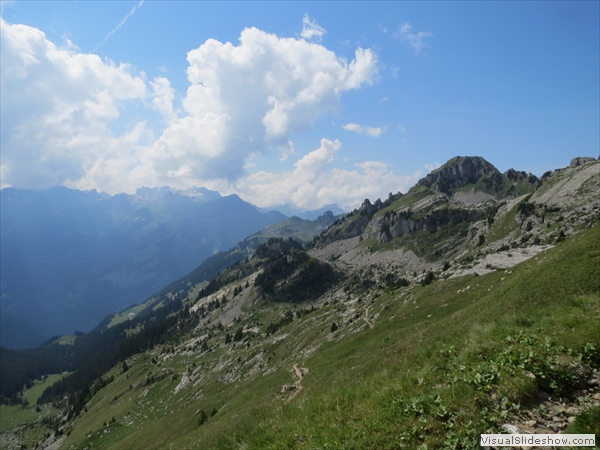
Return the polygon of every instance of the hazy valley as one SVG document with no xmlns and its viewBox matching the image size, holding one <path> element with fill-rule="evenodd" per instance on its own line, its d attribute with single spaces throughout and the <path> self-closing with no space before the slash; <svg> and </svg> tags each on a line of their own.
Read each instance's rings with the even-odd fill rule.
<svg viewBox="0 0 600 450">
<path fill-rule="evenodd" d="M 54 335 L 72 333 L 76 330 L 88 331 L 95 326 L 109 313 L 142 301 L 195 268 L 208 257 L 230 248 L 251 234 L 284 220 L 287 216 L 275 211 L 261 211 L 236 196 L 222 197 L 219 193 L 202 188 L 180 191 L 168 188 L 140 188 L 135 195 L 120 194 L 112 196 L 94 191 L 82 191 L 58 187 L 42 191 L 8 188 L 1 191 L 2 214 L 1 231 L 1 345 L 10 348 L 21 348 L 37 346 Z"/>
</svg>

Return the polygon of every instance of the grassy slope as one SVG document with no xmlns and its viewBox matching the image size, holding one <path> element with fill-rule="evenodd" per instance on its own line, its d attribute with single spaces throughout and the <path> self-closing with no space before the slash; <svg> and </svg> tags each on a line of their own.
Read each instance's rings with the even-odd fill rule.
<svg viewBox="0 0 600 450">
<path fill-rule="evenodd" d="M 51 385 L 67 374 L 55 374 L 47 376 L 43 383 L 41 380 L 36 380 L 34 386 L 23 391 L 23 398 L 28 401 L 29 407 L 25 408 L 20 405 L 0 405 L 0 434 L 3 435 L 8 432 L 15 432 L 19 435 L 19 439 L 11 441 L 6 439 L 0 439 L 0 449 L 3 450 L 16 447 L 19 443 L 29 446 L 33 446 L 38 442 L 46 438 L 47 429 L 39 424 L 40 420 L 46 417 L 51 417 L 58 411 L 50 405 L 43 405 L 39 412 L 34 406 L 45 388 Z M 27 431 L 23 434 L 23 425 Z"/>
<path fill-rule="evenodd" d="M 394 211 L 398 211 L 403 209 L 412 207 L 416 202 L 428 196 L 437 194 L 434 190 L 425 186 L 419 185 L 415 185 L 407 193 L 387 207 L 382 209 L 376 213 L 374 217 L 383 217 L 387 212 Z"/>
<path fill-rule="evenodd" d="M 145 309 L 148 305 L 148 301 L 137 305 L 135 305 L 127 309 L 121 313 L 115 313 L 112 318 L 110 322 L 105 328 L 110 328 L 123 322 L 129 319 L 129 314 L 132 313 L 136 315 Z"/>
<path fill-rule="evenodd" d="M 350 305 L 335 304 L 324 307 L 282 328 L 274 337 L 289 335 L 277 342 L 254 339 L 250 348 L 217 348 L 211 353 L 177 353 L 158 366 L 150 362 L 151 355 L 140 355 L 128 363 L 132 368 L 122 375 L 119 367 L 113 370 L 116 379 L 93 398 L 63 448 L 121 448 L 229 448 L 396 448 L 404 444 L 413 449 L 424 443 L 431 448 L 472 448 L 478 433 L 494 429 L 532 399 L 538 386 L 551 392 L 550 378 L 568 386 L 577 355 L 582 353 L 584 364 L 599 364 L 585 359 L 594 352 L 587 342 L 600 349 L 600 301 L 598 281 L 600 277 L 599 227 L 594 228 L 514 268 L 510 276 L 500 271 L 479 277 L 438 281 L 425 288 L 372 292 L 374 300 Z M 280 386 L 294 382 L 291 367 L 295 362 L 310 369 L 302 383 L 304 388 L 292 402 L 284 405 Z M 202 382 L 174 393 L 175 387 L 190 368 L 204 374 Z M 226 360 L 240 354 L 240 369 L 245 375 L 228 383 L 221 380 L 237 370 L 235 362 Z M 214 407 L 220 411 L 199 427 L 197 409 L 209 411 Z M 264 306 L 261 312 L 245 320 L 266 320 L 270 309 Z M 147 386 L 145 381 L 150 371 L 165 377 Z M 341 314 L 350 307 L 358 311 L 352 323 Z M 370 330 L 362 320 L 367 305 L 374 328 Z M 340 329 L 333 334 L 328 331 L 332 321 L 337 321 Z M 523 374 L 525 369 L 537 375 L 535 382 Z M 302 353 L 313 346 L 319 349 L 312 353 Z"/>
<path fill-rule="evenodd" d="M 35 405 L 38 399 L 46 388 L 52 385 L 68 374 L 64 373 L 62 374 L 57 374 L 49 375 L 45 378 L 43 382 L 40 380 L 36 380 L 33 386 L 23 392 L 23 398 L 28 401 L 29 405 Z"/>
</svg>

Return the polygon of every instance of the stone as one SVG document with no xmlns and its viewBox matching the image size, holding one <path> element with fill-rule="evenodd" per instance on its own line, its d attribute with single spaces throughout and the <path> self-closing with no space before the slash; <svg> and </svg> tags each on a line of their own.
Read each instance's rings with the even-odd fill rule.
<svg viewBox="0 0 600 450">
<path fill-rule="evenodd" d="M 505 430 L 507 433 L 512 434 L 520 434 L 520 430 L 517 426 L 509 424 L 503 424 L 501 427 L 501 429 Z"/>
<path fill-rule="evenodd" d="M 570 167 L 575 167 L 586 164 L 586 163 L 596 161 L 596 159 L 592 157 L 577 157 L 572 159 L 570 163 Z"/>
<path fill-rule="evenodd" d="M 529 427 L 534 427 L 537 423 L 537 421 L 535 420 L 530 420 L 525 422 L 525 425 Z"/>
</svg>

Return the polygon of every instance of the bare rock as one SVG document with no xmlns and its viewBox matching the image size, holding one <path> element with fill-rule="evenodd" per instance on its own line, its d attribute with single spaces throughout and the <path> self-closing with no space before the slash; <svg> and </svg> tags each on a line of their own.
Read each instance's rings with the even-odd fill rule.
<svg viewBox="0 0 600 450">
<path fill-rule="evenodd" d="M 520 434 L 521 432 L 519 428 L 517 426 L 509 424 L 503 424 L 501 427 L 503 430 L 510 434 Z"/>
<path fill-rule="evenodd" d="M 433 171 L 424 178 L 418 181 L 418 184 L 429 187 L 439 192 L 449 193 L 450 189 L 460 188 L 470 183 L 476 183 L 478 179 L 486 175 L 497 175 L 493 179 L 498 178 L 502 180 L 500 172 L 491 164 L 481 157 L 455 157 L 450 160 L 439 168 Z"/>
<path fill-rule="evenodd" d="M 586 163 L 596 161 L 596 159 L 592 157 L 577 157 L 572 159 L 570 163 L 570 167 L 575 167 L 586 164 Z"/>
<path fill-rule="evenodd" d="M 560 428 L 558 424 L 553 422 L 551 422 L 546 425 L 549 429 L 555 432 L 555 433 L 559 431 Z"/>
</svg>

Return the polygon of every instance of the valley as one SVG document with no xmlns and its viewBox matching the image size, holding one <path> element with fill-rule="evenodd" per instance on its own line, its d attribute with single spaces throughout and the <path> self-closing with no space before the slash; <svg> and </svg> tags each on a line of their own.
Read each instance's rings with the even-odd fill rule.
<svg viewBox="0 0 600 450">
<path fill-rule="evenodd" d="M 42 356 L 66 366 L 77 363 L 77 370 L 57 381 L 34 401 L 25 390 L 17 398 L 31 400 L 20 406 L 2 404 L 2 449 L 33 448 L 47 449 L 250 448 L 380 448 L 475 448 L 480 433 L 507 432 L 513 428 L 530 433 L 586 432 L 600 434 L 600 228 L 600 163 L 594 159 L 536 177 L 512 170 L 502 174 L 481 157 L 457 157 L 435 170 L 406 193 L 391 194 L 385 201 L 364 201 L 360 209 L 328 220 L 319 234 L 309 234 L 301 224 L 272 225 L 259 237 L 251 237 L 218 255 L 139 304 L 110 316 L 92 331 L 63 346 L 50 343 L 35 350 L 3 354 L 17 362 L 36 357 L 42 372 Z M 6 418 L 27 412 L 27 416 L 4 425 Z M 95 357 L 73 359 L 93 348 Z M 9 379 L 7 363 L 2 365 L 3 381 Z M 39 376 L 32 368 L 30 382 Z"/>
</svg>

